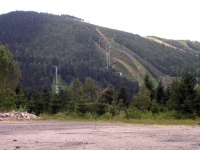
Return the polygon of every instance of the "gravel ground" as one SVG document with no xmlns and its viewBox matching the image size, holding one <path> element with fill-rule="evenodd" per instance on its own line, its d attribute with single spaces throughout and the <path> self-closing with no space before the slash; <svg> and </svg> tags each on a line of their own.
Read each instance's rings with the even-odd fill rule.
<svg viewBox="0 0 200 150">
<path fill-rule="evenodd" d="M 16 122 L 0 121 L 0 150 L 13 150 L 15 149 L 26 150 L 80 150 L 84 149 L 91 150 L 148 150 L 178 150 L 176 149 L 185 150 L 200 150 L 200 126 L 171 126 L 149 125 L 116 124 L 92 122 L 64 122 L 42 121 L 26 121 Z"/>
</svg>

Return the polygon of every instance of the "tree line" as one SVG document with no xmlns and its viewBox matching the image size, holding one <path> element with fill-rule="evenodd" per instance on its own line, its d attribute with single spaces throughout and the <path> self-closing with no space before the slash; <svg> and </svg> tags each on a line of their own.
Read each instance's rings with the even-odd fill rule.
<svg viewBox="0 0 200 150">
<path fill-rule="evenodd" d="M 69 114 L 77 114 L 82 117 L 87 114 L 100 116 L 108 113 L 112 116 L 120 115 L 120 112 L 125 112 L 127 118 L 133 118 L 136 111 L 144 112 L 149 111 L 153 113 L 168 112 L 175 112 L 174 115 L 177 119 L 184 118 L 197 118 L 200 114 L 200 88 L 198 85 L 196 78 L 193 73 L 189 72 L 187 69 L 183 71 L 181 76 L 173 80 L 173 82 L 166 89 L 161 81 L 160 81 L 157 87 L 154 87 L 152 80 L 148 74 L 145 75 L 143 84 L 137 93 L 133 94 L 131 100 L 129 98 L 127 89 L 122 79 L 121 81 L 119 90 L 115 90 L 115 88 L 112 84 L 108 84 L 106 88 L 99 86 L 95 80 L 90 77 L 85 78 L 84 84 L 77 77 L 66 90 L 60 89 L 58 93 L 53 93 L 49 90 L 48 86 L 44 84 L 41 91 L 34 89 L 28 91 L 21 86 L 20 81 L 21 76 L 17 62 L 13 60 L 12 55 L 9 51 L 6 46 L 0 46 L 0 53 L 1 55 L 0 64 L 2 68 L 0 74 L 2 86 L 0 88 L 0 110 L 5 111 L 22 108 L 27 111 L 39 115 L 44 113 L 53 114 L 61 112 L 65 112 Z"/>
<path fill-rule="evenodd" d="M 64 112 L 68 114 L 76 114 L 81 117 L 83 117 L 88 114 L 99 116 L 109 113 L 112 117 L 116 116 L 120 114 L 120 112 L 125 112 L 127 118 L 134 118 L 137 111 L 144 113 L 147 112 L 151 112 L 155 114 L 162 112 L 174 112 L 174 117 L 178 119 L 183 119 L 190 118 L 194 119 L 200 115 L 200 89 L 196 83 L 196 79 L 193 74 L 187 71 L 184 71 L 181 77 L 173 81 L 169 87 L 165 88 L 160 80 L 158 87 L 154 87 L 149 75 L 147 73 L 145 76 L 143 85 L 141 85 L 139 92 L 133 95 L 131 101 L 128 100 L 127 90 L 123 82 L 121 82 L 119 91 L 115 91 L 114 86 L 110 84 L 104 89 L 98 86 L 93 79 L 89 77 L 85 79 L 84 85 L 78 78 L 75 79 L 71 88 L 64 90 L 60 88 L 59 93 L 53 93 L 49 91 L 46 85 L 43 86 L 43 90 L 41 92 L 34 90 L 28 93 L 24 91 L 20 84 L 16 87 L 15 91 L 8 89 L 1 89 L 0 94 L 1 101 L 0 102 L 0 106 L 1 110 L 19 109 L 22 108 L 27 111 L 39 115 L 44 113 L 49 114 L 55 114 L 60 112 Z"/>
<path fill-rule="evenodd" d="M 44 113 L 54 113 L 66 110 L 67 112 L 68 108 L 74 108 L 70 112 L 78 112 L 78 108 L 85 108 L 85 112 L 92 112 L 92 110 L 99 110 L 94 107 L 105 108 L 105 113 L 115 110 L 120 111 L 126 111 L 127 114 L 132 114 L 134 110 L 158 112 L 173 110 L 179 114 L 186 112 L 186 108 L 190 107 L 189 114 L 197 115 L 198 91 L 197 87 L 192 86 L 193 90 L 184 92 L 184 90 L 191 87 L 186 85 L 190 83 L 183 83 L 182 77 L 173 82 L 167 89 L 160 88 L 159 92 L 164 94 L 156 94 L 157 88 L 150 84 L 152 86 L 141 86 L 139 90 L 137 81 L 130 81 L 115 74 L 114 72 L 105 70 L 105 58 L 102 53 L 98 51 L 97 45 L 99 41 L 99 36 L 95 29 L 95 26 L 63 17 L 46 14 L 41 14 L 34 12 L 24 12 L 18 11 L 5 14 L 0 16 L 0 44 L 8 45 L 7 47 L 1 46 L 1 73 L 0 77 L 1 99 L 1 109 L 4 110 L 14 108 L 24 107 L 29 111 L 37 114 Z M 111 38 L 120 44 L 128 48 L 137 55 L 134 57 L 141 60 L 141 64 L 145 66 L 152 75 L 159 77 L 151 68 L 148 64 L 152 64 L 156 68 L 162 72 L 171 76 L 181 76 L 184 66 L 189 66 L 188 75 L 196 70 L 198 58 L 190 53 L 186 54 L 183 52 L 169 48 L 163 45 L 144 39 L 138 35 L 107 29 L 101 29 L 106 31 L 107 37 Z M 79 101 L 74 102 L 75 97 L 73 93 L 75 89 L 71 88 L 66 90 L 61 89 L 59 94 L 52 94 L 52 82 L 55 75 L 55 65 L 58 65 L 59 74 L 68 87 L 78 79 L 82 86 L 81 94 Z M 97 96 L 99 91 L 104 91 L 98 101 L 88 99 L 88 92 L 83 86 L 89 76 L 95 83 L 95 92 Z M 140 107 L 140 103 L 136 101 L 146 93 L 146 97 L 140 99 L 144 99 L 144 106 Z M 59 97 L 60 93 L 68 93 L 66 100 L 61 101 Z M 43 100 L 44 91 L 48 91 L 50 95 L 47 102 Z M 114 96 L 109 95 L 110 92 L 104 89 L 111 89 L 112 85 L 114 88 Z M 53 112 L 51 111 L 54 104 L 57 104 L 57 99 L 59 105 L 54 108 L 59 111 Z M 124 98 L 120 98 L 117 93 L 124 93 Z M 198 43 L 191 45 L 198 49 Z M 188 93 L 183 98 L 182 92 Z M 189 78 L 194 79 L 196 73 Z M 161 82 L 158 87 L 164 87 Z M 160 95 L 161 98 L 156 98 L 157 95 Z M 182 85 L 187 87 L 181 89 Z M 193 107 L 193 99 L 195 104 Z M 92 98 L 92 93 L 89 94 Z M 8 47 L 12 53 L 9 52 Z M 173 99 L 173 97 L 179 96 Z"/>
</svg>

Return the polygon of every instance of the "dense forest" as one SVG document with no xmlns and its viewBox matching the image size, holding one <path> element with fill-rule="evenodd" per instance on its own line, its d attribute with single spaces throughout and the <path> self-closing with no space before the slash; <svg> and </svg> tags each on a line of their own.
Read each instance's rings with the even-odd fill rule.
<svg viewBox="0 0 200 150">
<path fill-rule="evenodd" d="M 174 110 L 179 114 L 188 114 L 193 117 L 199 116 L 199 90 L 196 86 L 196 82 L 198 63 L 198 59 L 197 55 L 200 48 L 199 43 L 187 41 L 189 47 L 188 51 L 184 52 L 144 38 L 138 35 L 110 29 L 106 28 L 101 28 L 102 33 L 107 37 L 112 49 L 111 58 L 123 60 L 123 64 L 127 64 L 138 73 L 127 78 L 118 74 L 118 69 L 122 69 L 126 75 L 130 73 L 115 61 L 116 67 L 109 66 L 106 70 L 106 60 L 105 53 L 107 44 L 96 30 L 96 26 L 86 23 L 81 19 L 73 16 L 65 15 L 58 16 L 42 13 L 17 11 L 6 14 L 0 15 L 0 50 L 2 59 L 0 64 L 2 69 L 0 76 L 1 80 L 0 103 L 1 110 L 5 110 L 22 107 L 29 111 L 37 114 L 46 113 L 54 114 L 63 111 L 76 112 L 82 115 L 89 113 L 101 115 L 109 112 L 114 115 L 121 110 L 125 111 L 130 118 L 133 113 L 133 110 L 150 111 L 157 113 L 161 111 L 169 111 Z M 140 73 L 137 65 L 125 55 L 118 54 L 121 49 L 127 52 L 148 71 L 144 74 Z M 59 81 L 59 93 L 55 93 L 54 83 L 55 81 L 55 68 L 58 67 Z M 162 82 L 163 76 L 180 77 L 173 80 L 168 87 L 164 86 Z M 151 76 L 155 78 L 159 84 L 156 87 L 151 80 Z M 139 74 L 143 82 L 139 88 Z M 186 95 L 181 93 L 187 93 Z"/>
<path fill-rule="evenodd" d="M 58 70 L 66 84 L 70 84 L 75 78 L 79 78 L 82 83 L 86 77 L 90 77 L 97 81 L 100 86 L 106 87 L 109 82 L 119 89 L 121 80 L 126 83 L 126 86 L 134 85 L 134 89 L 130 88 L 129 92 L 138 91 L 138 86 L 136 82 L 129 81 L 125 78 L 121 78 L 117 75 L 104 69 L 104 59 L 103 54 L 98 51 L 98 47 L 94 45 L 99 40 L 99 35 L 87 24 L 63 17 L 46 14 L 41 14 L 34 12 L 24 12 L 18 11 L 0 16 L 1 25 L 0 30 L 0 43 L 8 46 L 10 50 L 14 55 L 14 59 L 18 61 L 22 74 L 22 85 L 27 90 L 33 89 L 42 90 L 42 86 L 46 84 L 51 90 L 51 86 L 55 72 L 55 65 L 57 65 L 59 69 Z"/>
</svg>

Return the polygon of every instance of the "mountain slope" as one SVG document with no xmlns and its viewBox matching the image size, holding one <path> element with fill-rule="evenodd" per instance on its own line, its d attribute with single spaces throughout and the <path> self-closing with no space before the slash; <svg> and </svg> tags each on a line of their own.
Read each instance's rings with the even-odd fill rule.
<svg viewBox="0 0 200 150">
<path fill-rule="evenodd" d="M 167 43 L 162 40 L 155 37 L 149 36 L 145 36 L 147 37 L 143 37 L 150 40 L 152 40 L 158 43 L 163 44 L 166 46 L 170 47 L 171 48 L 177 49 L 182 51 L 185 52 L 185 50 L 181 49 L 180 49 L 177 47 L 171 45 Z"/>
<path fill-rule="evenodd" d="M 62 79 L 63 84 L 70 85 L 74 78 L 78 78 L 83 82 L 89 76 L 94 79 L 100 86 L 105 87 L 110 83 L 114 85 L 117 90 L 119 89 L 121 80 L 123 80 L 129 91 L 130 95 L 138 90 L 138 73 L 141 81 L 147 71 L 151 75 L 155 82 L 161 80 L 167 76 L 179 76 L 184 67 L 188 66 L 190 71 L 195 72 L 198 59 L 195 53 L 188 53 L 181 51 L 175 51 L 173 47 L 168 47 L 164 45 L 137 35 L 116 30 L 100 27 L 98 27 L 102 34 L 100 35 L 95 26 L 84 22 L 80 19 L 74 19 L 73 17 L 53 15 L 42 13 L 17 11 L 2 15 L 0 15 L 0 44 L 7 44 L 13 54 L 15 59 L 19 61 L 23 79 L 22 82 L 26 89 L 36 88 L 41 90 L 42 86 L 46 84 L 51 87 L 55 74 L 55 65 L 58 65 L 58 72 Z M 111 56 L 111 63 L 115 62 L 115 59 L 120 60 L 115 63 L 114 68 L 110 67 L 106 70 L 106 52 L 108 49 L 108 45 L 106 41 L 100 38 L 103 34 L 110 44 Z M 122 78 L 116 72 L 122 72 Z M 126 64 L 126 67 L 122 64 Z M 138 71 L 138 66 L 140 67 Z"/>
<path fill-rule="evenodd" d="M 124 82 L 129 90 L 131 96 L 133 92 L 138 90 L 137 82 L 130 81 L 125 78 L 120 76 L 105 69 L 105 58 L 103 53 L 99 52 L 97 44 L 98 43 L 99 35 L 96 31 L 96 27 L 92 25 L 63 16 L 58 16 L 41 13 L 41 14 L 34 12 L 20 12 L 13 12 L 6 14 L 0 16 L 0 44 L 7 44 L 13 54 L 15 59 L 19 61 L 23 79 L 22 82 L 25 88 L 28 90 L 35 88 L 41 91 L 42 86 L 46 84 L 51 87 L 55 73 L 55 65 L 58 65 L 58 72 L 66 85 L 70 85 L 74 78 L 79 78 L 83 83 L 88 76 L 96 80 L 97 84 L 105 88 L 110 83 L 114 85 L 117 91 L 119 89 L 121 80 Z"/>
<path fill-rule="evenodd" d="M 154 39 L 152 40 L 159 41 L 167 46 L 171 46 L 172 47 L 180 50 L 194 53 L 198 53 L 200 50 L 200 42 L 195 41 L 183 40 L 173 40 L 161 38 L 153 36 L 149 36 L 145 38 L 147 38 Z"/>
</svg>

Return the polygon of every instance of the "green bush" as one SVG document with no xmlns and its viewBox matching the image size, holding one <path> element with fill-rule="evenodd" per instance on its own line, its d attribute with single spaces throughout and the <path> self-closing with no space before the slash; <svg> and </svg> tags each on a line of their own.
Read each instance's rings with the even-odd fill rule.
<svg viewBox="0 0 200 150">
<path fill-rule="evenodd" d="M 90 113 L 85 113 L 84 116 L 85 119 L 91 119 L 95 117 Z"/>
<path fill-rule="evenodd" d="M 190 114 L 176 113 L 174 115 L 175 119 L 191 119 L 195 120 L 198 116 L 198 115 L 194 113 Z"/>
<path fill-rule="evenodd" d="M 108 112 L 100 116 L 100 119 L 111 119 L 112 118 L 112 114 Z"/>
<path fill-rule="evenodd" d="M 125 117 L 128 119 L 142 119 L 143 117 L 142 116 L 144 113 L 138 110 L 127 110 L 126 113 Z"/>
<path fill-rule="evenodd" d="M 81 114 L 80 115 L 80 116 L 84 116 L 85 114 L 89 112 L 89 108 L 87 104 L 82 102 L 83 103 L 79 103 L 77 106 L 77 113 Z"/>
<path fill-rule="evenodd" d="M 0 88 L 0 109 L 3 111 L 8 111 L 14 109 L 15 107 L 16 94 L 10 89 L 1 90 Z"/>
<path fill-rule="evenodd" d="M 103 104 L 99 103 L 97 104 L 96 105 L 97 110 L 96 108 L 96 114 L 98 114 L 100 116 L 106 113 L 106 105 L 102 103 Z"/>
<path fill-rule="evenodd" d="M 160 112 L 160 105 L 155 101 L 157 100 L 152 100 L 151 105 L 151 109 L 150 109 L 152 113 L 156 113 Z"/>
</svg>

